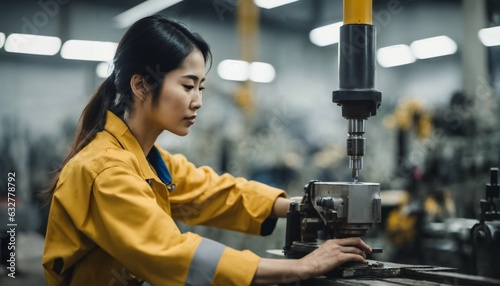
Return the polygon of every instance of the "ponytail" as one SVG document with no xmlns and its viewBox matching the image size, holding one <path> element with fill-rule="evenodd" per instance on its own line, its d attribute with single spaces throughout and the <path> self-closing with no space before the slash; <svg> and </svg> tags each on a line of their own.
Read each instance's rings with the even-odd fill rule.
<svg viewBox="0 0 500 286">
<path fill-rule="evenodd" d="M 115 72 L 113 72 L 99 87 L 91 98 L 89 102 L 84 109 L 80 117 L 74 141 L 70 150 L 61 167 L 55 171 L 55 177 L 47 189 L 41 191 L 40 196 L 44 204 L 48 204 L 53 196 L 60 173 L 63 167 L 80 151 L 92 141 L 98 132 L 102 131 L 106 122 L 106 116 L 107 110 L 111 108 L 115 100 L 117 91 L 115 85 Z"/>
<path fill-rule="evenodd" d="M 114 71 L 99 87 L 92 97 L 87 105 L 84 109 L 80 118 L 79 124 L 73 145 L 67 159 L 68 160 L 86 146 L 95 136 L 99 132 L 103 130 L 106 122 L 106 112 L 110 108 L 116 97 L 116 90 L 114 82 L 115 76 Z"/>
</svg>

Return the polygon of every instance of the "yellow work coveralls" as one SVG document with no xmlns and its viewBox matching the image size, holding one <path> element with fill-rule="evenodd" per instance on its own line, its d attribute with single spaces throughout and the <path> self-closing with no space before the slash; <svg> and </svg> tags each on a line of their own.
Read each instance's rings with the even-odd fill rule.
<svg viewBox="0 0 500 286">
<path fill-rule="evenodd" d="M 269 219 L 275 199 L 286 194 L 282 191 L 257 182 L 234 177 L 227 174 L 219 175 L 208 167 L 196 167 L 181 155 L 172 155 L 157 146 L 146 157 L 137 141 L 127 126 L 119 117 L 108 111 L 105 127 L 92 141 L 65 165 L 60 175 L 51 204 L 42 263 L 45 269 L 47 285 L 97 286 L 150 285 L 249 285 L 256 271 L 260 258 L 249 250 L 239 251 L 192 233 L 181 233 L 173 220 L 179 220 L 191 225 L 199 224 L 254 234 L 263 234 L 265 228 L 272 230 L 277 220 Z"/>
</svg>

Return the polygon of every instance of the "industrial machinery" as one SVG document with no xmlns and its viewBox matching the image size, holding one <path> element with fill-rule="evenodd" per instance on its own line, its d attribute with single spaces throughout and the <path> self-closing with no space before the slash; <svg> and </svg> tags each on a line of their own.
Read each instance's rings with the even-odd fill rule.
<svg viewBox="0 0 500 286">
<path fill-rule="evenodd" d="M 284 251 L 287 257 L 301 257 L 318 247 L 322 240 L 342 237 L 363 236 L 373 225 L 381 220 L 381 212 L 380 187 L 378 183 L 364 183 L 359 181 L 359 174 L 363 166 L 363 158 L 365 151 L 365 119 L 375 115 L 381 103 L 381 93 L 375 89 L 375 61 L 376 35 L 375 28 L 372 24 L 372 0 L 344 0 L 344 24 L 340 29 L 339 56 L 339 90 L 333 91 L 333 101 L 342 107 L 342 116 L 348 120 L 347 154 L 349 158 L 349 166 L 352 170 L 353 182 L 329 182 L 311 181 L 306 185 L 303 200 L 299 203 L 291 203 L 287 224 L 287 239 Z"/>
<path fill-rule="evenodd" d="M 500 196 L 500 186 L 498 183 L 499 168 L 491 168 L 490 173 L 490 183 L 486 185 L 485 198 L 480 201 L 481 212 L 479 217 L 480 222 L 473 226 L 471 230 L 471 236 L 474 247 L 476 261 L 477 273 L 482 276 L 497 278 L 500 278 L 500 211 L 497 207 L 494 200 Z"/>
<path fill-rule="evenodd" d="M 340 29 L 339 56 L 339 90 L 333 91 L 333 102 L 342 107 L 342 116 L 348 120 L 347 154 L 349 158 L 349 166 L 352 170 L 353 182 L 331 182 L 311 181 L 304 187 L 304 194 L 300 202 L 292 202 L 287 215 L 286 236 L 283 252 L 287 258 L 300 258 L 314 251 L 327 239 L 364 236 L 375 224 L 381 221 L 381 208 L 380 187 L 378 183 L 361 182 L 359 178 L 363 165 L 363 158 L 365 151 L 365 120 L 376 114 L 381 102 L 381 93 L 375 89 L 375 49 L 376 35 L 375 28 L 372 24 L 372 0 L 344 0 L 344 24 Z M 418 265 L 406 265 L 368 260 L 368 264 L 360 263 L 347 263 L 324 276 L 299 282 L 294 285 L 374 285 L 436 285 L 436 281 L 445 285 L 500 285 L 500 280 L 483 277 L 453 273 L 453 268 Z M 490 227 L 484 224 L 476 229 L 478 239 L 482 239 Z M 481 205 L 485 208 L 485 219 L 491 212 L 492 206 L 489 201 Z M 498 191 L 489 193 L 498 196 Z M 496 231 L 496 241 L 498 241 L 498 231 Z"/>
</svg>

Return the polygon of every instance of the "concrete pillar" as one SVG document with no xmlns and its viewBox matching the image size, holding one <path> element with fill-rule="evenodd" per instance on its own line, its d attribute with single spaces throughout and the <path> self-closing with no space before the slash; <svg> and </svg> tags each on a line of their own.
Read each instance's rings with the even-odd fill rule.
<svg viewBox="0 0 500 286">
<path fill-rule="evenodd" d="M 463 83 L 465 95 L 469 97 L 476 96 L 479 90 L 490 89 L 491 91 L 488 69 L 488 60 L 487 49 L 480 41 L 478 37 L 478 31 L 483 28 L 487 27 L 486 0 L 462 0 L 464 25 L 463 29 L 464 33 L 464 37 L 462 54 L 463 72 Z"/>
</svg>

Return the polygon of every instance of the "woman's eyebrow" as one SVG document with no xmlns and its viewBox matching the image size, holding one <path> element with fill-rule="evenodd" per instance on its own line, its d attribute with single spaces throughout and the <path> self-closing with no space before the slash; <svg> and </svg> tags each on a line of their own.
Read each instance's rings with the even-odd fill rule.
<svg viewBox="0 0 500 286">
<path fill-rule="evenodd" d="M 201 79 L 198 76 L 189 74 L 190 75 L 185 75 L 181 77 L 192 79 L 194 81 L 198 81 Z M 203 77 L 200 82 L 204 82 L 205 81 L 205 77 Z"/>
</svg>

